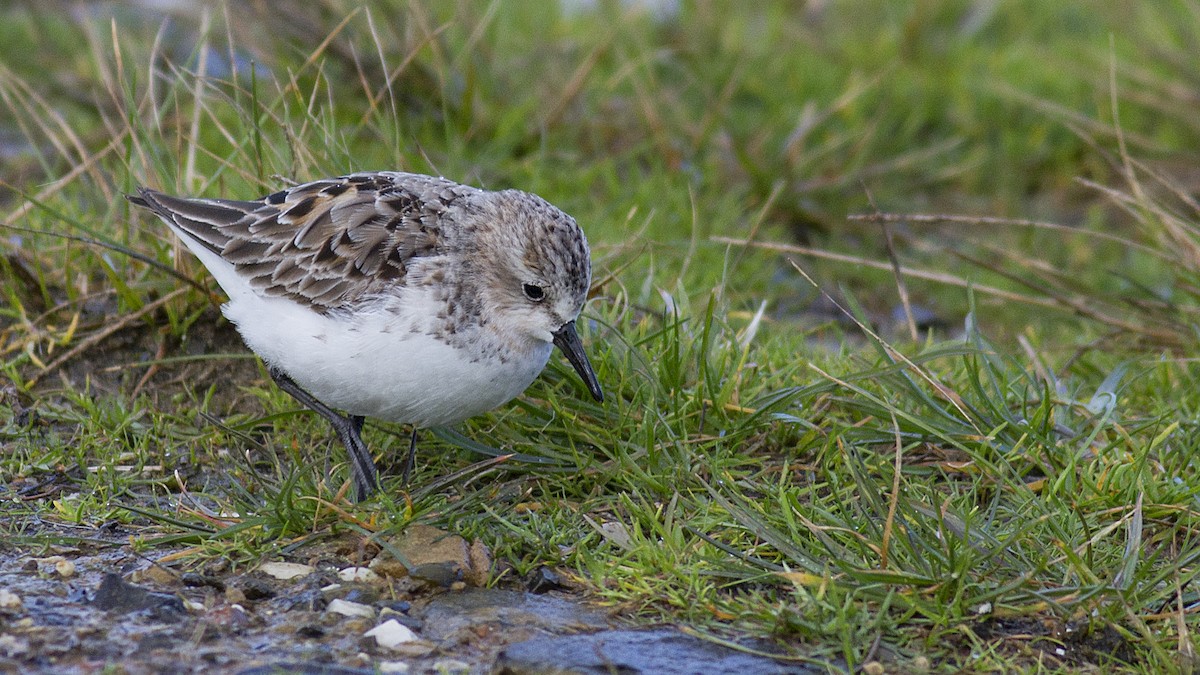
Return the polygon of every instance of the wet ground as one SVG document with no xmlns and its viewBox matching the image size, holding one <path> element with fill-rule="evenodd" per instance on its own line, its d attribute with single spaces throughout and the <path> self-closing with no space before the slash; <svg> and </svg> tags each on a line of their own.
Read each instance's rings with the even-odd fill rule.
<svg viewBox="0 0 1200 675">
<path fill-rule="evenodd" d="M 411 564 L 408 568 L 383 554 L 355 568 L 339 550 L 351 542 L 331 542 L 297 560 L 267 562 L 251 570 L 233 571 L 218 558 L 193 571 L 183 571 L 178 550 L 134 551 L 128 532 L 54 526 L 64 544 L 33 551 L 0 544 L 0 673 L 326 673 L 719 673 L 791 673 L 824 672 L 734 650 L 684 634 L 676 629 L 621 630 L 619 619 L 581 600 L 554 570 L 544 569 L 519 588 L 480 588 L 490 564 L 486 549 L 430 527 L 414 526 L 397 545 Z"/>
</svg>

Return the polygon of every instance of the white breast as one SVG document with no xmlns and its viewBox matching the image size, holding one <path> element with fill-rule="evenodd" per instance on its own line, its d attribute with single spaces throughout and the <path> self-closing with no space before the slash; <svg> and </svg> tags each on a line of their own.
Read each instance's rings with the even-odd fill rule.
<svg viewBox="0 0 1200 675">
<path fill-rule="evenodd" d="M 521 394 L 544 368 L 552 348 L 547 342 L 508 352 L 504 359 L 468 348 L 453 346 L 430 335 L 427 329 L 437 309 L 418 295 L 405 301 L 402 313 L 377 309 L 361 315 L 322 315 L 284 298 L 267 298 L 252 293 L 230 301 L 224 310 L 250 347 L 270 364 L 282 369 L 301 386 L 329 406 L 354 414 L 425 427 L 451 424 L 492 409 Z"/>
</svg>

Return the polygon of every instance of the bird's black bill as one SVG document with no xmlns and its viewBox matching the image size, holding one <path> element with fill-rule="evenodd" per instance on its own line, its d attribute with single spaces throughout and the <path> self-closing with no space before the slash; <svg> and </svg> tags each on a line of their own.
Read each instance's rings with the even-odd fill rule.
<svg viewBox="0 0 1200 675">
<path fill-rule="evenodd" d="M 603 402 L 603 393 L 597 378 L 575 329 L 575 321 L 569 321 L 553 334 L 553 343 L 562 350 L 569 362 L 581 377 L 591 393 L 597 401 Z"/>
</svg>

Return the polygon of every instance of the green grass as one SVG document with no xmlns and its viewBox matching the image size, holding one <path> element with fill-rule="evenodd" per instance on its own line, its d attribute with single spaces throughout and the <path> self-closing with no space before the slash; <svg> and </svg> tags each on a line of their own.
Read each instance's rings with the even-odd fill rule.
<svg viewBox="0 0 1200 675">
<path fill-rule="evenodd" d="M 1197 563 L 1196 368 L 1197 228 L 1194 101 L 1200 92 L 1188 67 L 1200 5 L 1180 0 L 1117 11 L 1080 3 L 837 3 L 802 11 L 790 3 L 689 3 L 669 22 L 607 2 L 596 12 L 558 14 L 543 3 L 380 3 L 355 11 L 350 3 L 296 4 L 268 18 L 224 9 L 159 25 L 129 10 L 74 19 L 26 8 L 3 9 L 0 68 L 4 245 L 0 331 L 4 375 L 1 474 L 9 485 L 0 530 L 21 548 L 49 544 L 38 523 L 128 524 L 138 548 L 190 547 L 192 562 L 223 556 L 242 568 L 339 532 L 377 540 L 420 520 L 487 541 L 507 579 L 549 565 L 572 571 L 589 593 L 635 620 L 676 623 L 717 640 L 764 637 L 795 658 L 854 669 L 877 659 L 903 669 L 990 671 L 1091 668 L 1152 672 L 1193 666 Z M 383 167 L 437 173 L 472 184 L 533 190 L 578 218 L 592 242 L 597 274 L 582 333 L 608 397 L 597 405 L 559 359 L 519 401 L 448 432 L 425 434 L 411 491 L 390 472 L 383 496 L 358 506 L 345 501 L 346 469 L 325 424 L 276 390 L 218 316 L 216 286 L 159 225 L 120 198 L 138 185 L 210 196 L 257 197 L 287 181 Z M 944 276 L 940 284 L 906 273 L 903 284 L 915 303 L 933 308 L 953 330 L 915 339 L 885 318 L 902 300 L 879 223 L 845 217 L 875 211 L 933 215 L 888 226 L 900 264 Z M 401 428 L 368 424 L 367 443 L 397 468 L 407 440 Z M 986 223 L 978 217 L 1025 219 L 1074 227 Z M 884 263 L 882 270 L 829 259 L 831 253 Z M 499 462 L 471 448 L 520 453 Z M 968 215 L 954 226 L 936 214 Z"/>
</svg>

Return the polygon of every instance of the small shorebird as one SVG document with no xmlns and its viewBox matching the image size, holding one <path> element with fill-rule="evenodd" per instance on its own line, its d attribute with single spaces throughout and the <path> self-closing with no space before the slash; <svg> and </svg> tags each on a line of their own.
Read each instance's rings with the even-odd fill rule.
<svg viewBox="0 0 1200 675">
<path fill-rule="evenodd" d="M 506 403 L 524 391 L 546 365 L 553 346 L 558 345 L 598 402 L 604 399 L 601 388 L 574 327 L 590 285 L 590 255 L 586 239 L 575 220 L 536 195 L 516 190 L 486 191 L 436 177 L 398 172 L 369 172 L 320 180 L 287 188 L 256 201 L 173 197 L 144 187 L 128 199 L 162 218 L 206 267 L 230 298 L 223 309 L 249 347 L 264 360 L 277 386 L 329 421 L 348 451 L 358 500 L 368 497 L 379 485 L 374 462 L 360 435 L 365 416 L 412 425 L 413 431 L 404 473 L 406 481 L 413 465 L 418 428 L 453 424 Z"/>
</svg>

